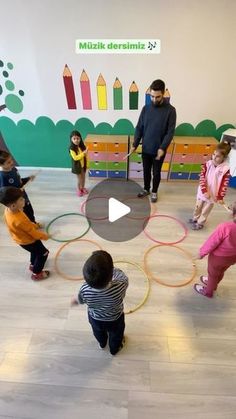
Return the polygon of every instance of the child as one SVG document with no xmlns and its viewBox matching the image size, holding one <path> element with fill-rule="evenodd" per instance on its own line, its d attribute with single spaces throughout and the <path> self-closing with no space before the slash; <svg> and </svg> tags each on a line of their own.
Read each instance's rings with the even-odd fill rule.
<svg viewBox="0 0 236 419">
<path fill-rule="evenodd" d="M 27 194 L 22 187 L 30 180 L 34 180 L 35 176 L 34 175 L 25 178 L 21 178 L 18 171 L 14 166 L 14 162 L 12 156 L 6 151 L 0 150 L 0 165 L 2 169 L 0 172 L 0 187 L 5 187 L 9 186 L 23 189 L 25 201 L 25 206 L 23 210 L 29 219 L 33 222 L 37 224 L 38 227 L 40 227 L 40 223 L 36 223 L 34 213 L 33 209 Z"/>
<path fill-rule="evenodd" d="M 78 188 L 77 195 L 80 197 L 84 195 L 88 194 L 88 190 L 85 187 L 85 178 L 86 170 L 88 165 L 87 152 L 88 151 L 85 145 L 82 140 L 81 134 L 77 131 L 72 131 L 70 135 L 70 145 L 69 149 L 70 155 L 72 159 L 72 173 L 76 174 L 78 178 Z"/>
<path fill-rule="evenodd" d="M 115 355 L 123 347 L 124 341 L 124 333 L 125 325 L 123 307 L 123 302 L 128 284 L 128 278 L 121 270 L 113 267 L 113 261 L 111 255 L 105 251 L 94 251 L 85 263 L 83 269 L 84 278 L 86 282 L 80 289 L 78 297 L 74 297 L 71 302 L 72 305 L 77 304 L 87 304 L 88 308 L 88 318 L 92 328 L 94 335 L 102 349 L 106 347 L 107 341 L 109 339 L 110 354 Z"/>
<path fill-rule="evenodd" d="M 7 207 L 5 210 L 5 218 L 8 229 L 14 241 L 30 253 L 30 264 L 29 268 L 32 273 L 31 278 L 35 281 L 46 279 L 49 275 L 49 271 L 43 269 L 49 253 L 48 249 L 46 249 L 40 240 L 46 240 L 50 237 L 45 232 L 38 230 L 36 224 L 30 221 L 29 219 L 23 211 L 25 204 L 24 192 L 20 188 L 12 187 L 5 187 L 0 189 L 0 202 Z"/>
<path fill-rule="evenodd" d="M 192 230 L 198 230 L 202 229 L 213 207 L 215 202 L 223 204 L 223 199 L 226 193 L 227 187 L 229 180 L 230 173 L 228 164 L 226 160 L 231 148 L 229 144 L 224 142 L 218 144 L 213 154 L 212 159 L 203 164 L 200 176 L 200 182 L 197 193 L 197 200 L 193 216 L 189 221 L 192 225 Z"/>
<path fill-rule="evenodd" d="M 194 286 L 195 291 L 207 297 L 211 298 L 219 283 L 223 279 L 224 273 L 230 266 L 236 264 L 236 201 L 232 206 L 232 211 L 233 221 L 225 222 L 219 225 L 216 229 L 206 241 L 200 249 L 197 259 L 201 259 L 207 255 L 208 255 L 208 276 L 201 276 L 200 279 L 205 286 L 196 283 Z"/>
</svg>

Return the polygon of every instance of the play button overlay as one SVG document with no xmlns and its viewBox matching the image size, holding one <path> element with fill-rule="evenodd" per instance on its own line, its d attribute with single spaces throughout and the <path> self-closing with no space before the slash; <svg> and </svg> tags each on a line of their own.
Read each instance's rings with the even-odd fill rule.
<svg viewBox="0 0 236 419">
<path fill-rule="evenodd" d="M 110 222 L 114 222 L 126 215 L 130 213 L 131 211 L 130 207 L 122 203 L 116 199 L 114 198 L 109 198 L 109 216 L 108 218 Z"/>
<path fill-rule="evenodd" d="M 89 194 L 85 204 L 85 214 L 91 224 L 91 227 L 95 234 L 104 239 L 113 242 L 119 242 L 128 241 L 139 235 L 145 227 L 148 218 L 151 212 L 151 207 L 149 197 L 137 198 L 137 196 L 143 189 L 139 184 L 133 181 L 107 179 L 100 182 L 93 188 Z"/>
</svg>

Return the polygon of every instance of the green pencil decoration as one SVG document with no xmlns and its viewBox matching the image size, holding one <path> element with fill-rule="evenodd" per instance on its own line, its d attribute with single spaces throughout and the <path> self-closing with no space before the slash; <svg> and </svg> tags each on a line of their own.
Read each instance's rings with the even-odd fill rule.
<svg viewBox="0 0 236 419">
<path fill-rule="evenodd" d="M 115 81 L 113 85 L 113 105 L 115 110 L 122 110 L 123 108 L 123 97 L 122 86 L 118 78 L 116 77 Z"/>
<path fill-rule="evenodd" d="M 139 94 L 137 85 L 136 85 L 135 81 L 133 81 L 130 87 L 129 92 L 129 109 L 131 110 L 138 109 L 138 94 Z"/>
</svg>

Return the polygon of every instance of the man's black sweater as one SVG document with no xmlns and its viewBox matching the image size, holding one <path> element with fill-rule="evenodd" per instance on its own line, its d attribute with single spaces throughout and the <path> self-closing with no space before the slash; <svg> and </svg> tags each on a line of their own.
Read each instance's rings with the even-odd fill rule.
<svg viewBox="0 0 236 419">
<path fill-rule="evenodd" d="M 168 103 L 164 101 L 161 105 L 155 106 L 152 104 L 144 106 L 142 110 L 135 130 L 134 141 L 133 145 L 136 149 L 142 138 L 142 152 L 148 154 L 155 156 L 160 147 L 165 152 L 173 137 L 176 124 L 176 111 L 174 107 Z"/>
</svg>

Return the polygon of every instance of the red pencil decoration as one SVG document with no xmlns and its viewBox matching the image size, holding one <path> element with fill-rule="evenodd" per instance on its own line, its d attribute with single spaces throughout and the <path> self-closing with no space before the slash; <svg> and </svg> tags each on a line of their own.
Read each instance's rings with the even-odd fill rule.
<svg viewBox="0 0 236 419">
<path fill-rule="evenodd" d="M 81 74 L 80 80 L 81 92 L 83 108 L 84 110 L 88 109 L 91 110 L 92 108 L 91 93 L 90 86 L 90 82 L 86 72 L 83 70 Z"/>
<path fill-rule="evenodd" d="M 63 79 L 65 90 L 67 102 L 68 109 L 77 109 L 75 97 L 74 87 L 72 75 L 67 65 L 66 64 L 63 73 Z"/>
</svg>

